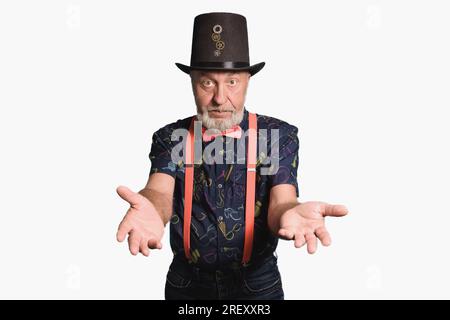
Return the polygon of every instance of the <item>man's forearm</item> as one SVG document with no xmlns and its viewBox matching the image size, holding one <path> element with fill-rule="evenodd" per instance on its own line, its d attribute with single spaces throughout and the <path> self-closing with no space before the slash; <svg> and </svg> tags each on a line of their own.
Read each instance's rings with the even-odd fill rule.
<svg viewBox="0 0 450 320">
<path fill-rule="evenodd" d="M 280 228 L 280 221 L 282 214 L 286 212 L 287 210 L 291 209 L 299 204 L 298 200 L 292 202 L 282 203 L 275 205 L 273 205 L 269 206 L 268 219 L 268 225 L 269 229 L 273 235 L 277 236 Z"/>
<path fill-rule="evenodd" d="M 145 188 L 138 192 L 149 200 L 153 204 L 161 218 L 163 222 L 164 226 L 170 221 L 172 214 L 172 198 L 165 194 L 149 188 Z"/>
</svg>

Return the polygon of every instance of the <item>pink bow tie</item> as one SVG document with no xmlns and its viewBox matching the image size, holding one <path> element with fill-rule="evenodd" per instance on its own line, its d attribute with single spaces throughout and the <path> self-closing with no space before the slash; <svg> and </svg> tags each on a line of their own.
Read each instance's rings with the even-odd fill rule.
<svg viewBox="0 0 450 320">
<path fill-rule="evenodd" d="M 205 128 L 203 126 L 202 131 L 202 137 L 204 142 L 208 142 L 214 139 L 218 136 L 226 136 L 234 138 L 240 138 L 242 134 L 242 130 L 240 126 L 236 125 L 231 128 L 220 132 L 214 133 L 207 133 Z"/>
</svg>

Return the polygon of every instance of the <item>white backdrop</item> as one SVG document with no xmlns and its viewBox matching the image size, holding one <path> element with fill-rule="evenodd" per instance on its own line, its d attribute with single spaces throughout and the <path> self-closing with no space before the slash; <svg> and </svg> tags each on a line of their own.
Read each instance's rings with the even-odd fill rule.
<svg viewBox="0 0 450 320">
<path fill-rule="evenodd" d="M 334 242 L 330 248 L 320 247 L 315 255 L 307 255 L 305 248 L 295 249 L 292 242 L 280 241 L 278 252 L 286 299 L 450 298 L 450 263 L 448 253 L 450 153 L 448 140 L 450 65 L 448 1 L 377 0 L 309 1 L 113 1 L 109 0 L 69 1 L 56 0 L 30 1 L 6 0 L 0 2 L 0 253 L 0 298 L 115 299 L 162 299 L 166 273 L 171 257 L 167 227 L 162 251 L 153 252 L 149 258 L 130 256 L 126 245 L 115 242 L 115 231 L 128 206 L 114 192 L 121 183 L 136 191 L 144 187 L 150 166 L 148 157 L 152 133 L 161 126 L 192 114 L 195 109 L 189 78 L 175 67 L 174 62 L 189 63 L 193 18 L 199 13 L 221 11 L 241 13 L 248 18 L 251 64 L 266 60 L 266 67 L 251 80 L 246 105 L 249 110 L 283 119 L 300 128 L 300 201 L 317 200 L 346 204 L 351 212 L 347 218 L 326 220 Z"/>
</svg>

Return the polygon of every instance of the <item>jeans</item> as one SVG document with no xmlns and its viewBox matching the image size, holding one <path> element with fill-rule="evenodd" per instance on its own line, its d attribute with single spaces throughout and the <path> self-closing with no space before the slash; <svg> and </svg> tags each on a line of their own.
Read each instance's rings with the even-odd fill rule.
<svg viewBox="0 0 450 320">
<path fill-rule="evenodd" d="M 276 256 L 270 255 L 269 257 L 239 268 L 222 268 L 214 270 L 203 270 L 194 265 L 190 265 L 184 260 L 174 259 L 171 264 L 166 278 L 165 291 L 165 300 L 220 300 L 225 299 L 248 300 L 258 299 L 259 300 L 284 300 L 284 293 L 282 287 L 281 276 L 278 269 Z"/>
</svg>

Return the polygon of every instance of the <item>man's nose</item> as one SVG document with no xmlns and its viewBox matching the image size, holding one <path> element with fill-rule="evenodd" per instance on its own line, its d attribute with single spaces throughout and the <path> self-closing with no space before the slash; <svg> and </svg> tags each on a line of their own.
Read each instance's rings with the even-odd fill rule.
<svg viewBox="0 0 450 320">
<path fill-rule="evenodd" d="M 220 84 L 218 85 L 214 95 L 214 100 L 217 105 L 221 105 L 226 103 L 226 90 L 224 85 Z"/>
</svg>

